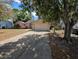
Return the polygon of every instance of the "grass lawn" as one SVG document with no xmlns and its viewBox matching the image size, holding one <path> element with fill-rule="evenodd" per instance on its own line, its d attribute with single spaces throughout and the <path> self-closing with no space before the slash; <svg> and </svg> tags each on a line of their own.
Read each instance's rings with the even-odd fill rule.
<svg viewBox="0 0 79 59">
<path fill-rule="evenodd" d="M 26 32 L 30 30 L 28 29 L 0 29 L 0 41 L 10 38 L 15 36 Z"/>
</svg>

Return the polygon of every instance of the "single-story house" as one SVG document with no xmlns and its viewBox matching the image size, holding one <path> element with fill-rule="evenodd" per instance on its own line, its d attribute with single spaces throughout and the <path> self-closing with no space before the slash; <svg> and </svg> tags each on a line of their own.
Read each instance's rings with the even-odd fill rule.
<svg viewBox="0 0 79 59">
<path fill-rule="evenodd" d="M 25 21 L 25 26 L 29 29 L 33 28 L 30 26 L 32 26 L 32 22 L 34 21 L 30 20 L 26 22 Z"/>
<path fill-rule="evenodd" d="M 26 22 L 20 21 L 16 22 L 15 25 L 16 26 L 18 27 L 16 28 L 23 29 L 30 29 L 31 27 L 31 25 L 32 21 L 30 20 Z"/>
<path fill-rule="evenodd" d="M 17 22 L 16 22 L 15 26 L 18 26 L 16 27 L 22 29 L 26 28 L 25 23 L 23 21 L 19 21 Z"/>
<path fill-rule="evenodd" d="M 46 22 L 42 22 L 44 21 L 40 19 L 41 20 L 37 20 L 33 22 L 32 23 L 31 25 L 33 30 L 40 30 L 49 31 L 50 29 L 50 23 Z"/>
<path fill-rule="evenodd" d="M 13 28 L 14 24 L 12 22 L 8 21 L 0 21 L 0 29 L 8 29 Z"/>
</svg>

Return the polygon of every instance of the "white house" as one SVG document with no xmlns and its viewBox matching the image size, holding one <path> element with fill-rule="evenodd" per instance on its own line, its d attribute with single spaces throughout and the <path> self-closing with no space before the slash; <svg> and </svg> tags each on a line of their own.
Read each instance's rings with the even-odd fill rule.
<svg viewBox="0 0 79 59">
<path fill-rule="evenodd" d="M 40 30 L 49 31 L 50 29 L 50 23 L 46 22 L 43 22 L 43 20 L 37 20 L 33 22 L 32 23 L 32 29 L 35 30 Z"/>
</svg>

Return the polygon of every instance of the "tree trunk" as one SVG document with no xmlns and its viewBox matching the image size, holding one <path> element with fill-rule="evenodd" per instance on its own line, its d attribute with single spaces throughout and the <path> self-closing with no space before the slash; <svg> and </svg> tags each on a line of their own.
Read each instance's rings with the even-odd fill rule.
<svg viewBox="0 0 79 59">
<path fill-rule="evenodd" d="M 68 42 L 72 41 L 71 40 L 71 35 L 72 27 L 69 22 L 65 24 L 65 28 L 64 39 Z"/>
</svg>

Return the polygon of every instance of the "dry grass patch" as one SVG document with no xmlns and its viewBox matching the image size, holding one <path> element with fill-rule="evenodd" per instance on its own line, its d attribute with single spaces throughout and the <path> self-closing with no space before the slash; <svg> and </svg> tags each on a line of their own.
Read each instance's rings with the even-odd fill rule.
<svg viewBox="0 0 79 59">
<path fill-rule="evenodd" d="M 15 36 L 26 32 L 30 30 L 31 29 L 0 29 L 0 41 L 10 38 Z"/>
</svg>

